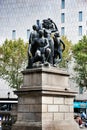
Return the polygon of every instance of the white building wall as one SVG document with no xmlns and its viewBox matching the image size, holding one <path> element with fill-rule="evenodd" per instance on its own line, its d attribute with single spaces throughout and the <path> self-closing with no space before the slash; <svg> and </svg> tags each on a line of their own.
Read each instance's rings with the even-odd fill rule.
<svg viewBox="0 0 87 130">
<path fill-rule="evenodd" d="M 65 0 L 65 9 L 61 9 L 61 0 L 45 0 L 47 1 L 41 0 L 0 0 L 0 43 L 6 39 L 6 38 L 11 39 L 12 39 L 12 30 L 16 30 L 16 38 L 22 37 L 25 41 L 28 40 L 27 37 L 27 29 L 31 29 L 32 25 L 35 24 L 36 20 L 38 19 L 42 20 L 46 18 L 52 18 L 57 25 L 59 29 L 60 35 L 61 33 L 61 27 L 65 26 L 65 34 L 68 38 L 70 40 L 74 43 L 75 43 L 83 36 L 78 36 L 78 27 L 79 25 L 83 26 L 83 35 L 86 34 L 87 26 L 87 0 Z M 83 12 L 83 22 L 79 22 L 78 19 L 78 12 L 81 11 Z M 62 24 L 61 21 L 61 13 L 65 13 L 65 23 Z"/>
<path fill-rule="evenodd" d="M 79 36 L 78 33 L 78 27 L 81 26 L 83 27 L 83 31 L 82 32 L 84 36 L 86 33 L 86 26 L 87 16 L 86 18 L 87 10 L 87 0 L 76 0 L 70 1 L 72 0 L 66 0 L 64 12 L 65 14 L 65 25 L 64 23 L 65 29 L 65 35 L 74 43 L 75 43 L 80 39 L 81 39 L 82 36 Z M 81 22 L 79 22 L 79 11 L 82 11 L 83 15 L 83 21 Z"/>
<path fill-rule="evenodd" d="M 31 29 L 32 25 L 35 24 L 36 24 L 36 20 L 39 19 L 43 20 L 45 18 L 51 17 L 52 19 L 56 19 L 58 15 L 58 3 L 56 4 L 55 5 L 56 1 L 56 0 L 52 1 L 54 0 L 46 0 L 48 1 L 40 0 L 9 0 L 3 1 L 5 0 L 0 0 L 0 19 L 1 17 L 0 22 L 0 36 L 2 40 L 6 38 L 11 39 L 12 37 L 12 30 L 16 30 L 17 36 L 16 34 L 17 38 L 20 37 L 24 39 L 25 41 L 27 37 L 26 33 L 27 35 L 27 29 Z"/>
</svg>

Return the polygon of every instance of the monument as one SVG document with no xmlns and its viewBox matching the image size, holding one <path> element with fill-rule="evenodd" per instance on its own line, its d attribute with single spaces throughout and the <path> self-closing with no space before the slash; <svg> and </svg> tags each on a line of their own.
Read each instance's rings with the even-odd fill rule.
<svg viewBox="0 0 87 130">
<path fill-rule="evenodd" d="M 66 129 L 75 130 L 79 130 L 78 126 L 74 120 L 73 105 L 73 101 L 76 94 L 76 92 L 72 91 L 69 86 L 68 79 L 69 79 L 69 75 L 66 71 L 56 67 L 55 64 L 58 64 L 62 59 L 62 49 L 57 50 L 54 45 L 55 44 L 54 39 L 58 45 L 57 47 L 61 45 L 57 42 L 60 42 L 60 40 L 56 40 L 55 36 L 51 38 L 52 37 L 47 37 L 49 36 L 43 38 L 43 30 L 41 30 L 44 28 L 46 33 L 44 34 L 49 34 L 53 33 L 57 35 L 59 38 L 58 33 L 58 29 L 57 29 L 55 24 L 51 20 L 52 25 L 45 23 L 46 24 L 42 26 L 44 27 L 42 28 L 39 23 L 38 25 L 39 27 L 35 26 L 35 31 L 31 36 L 30 42 L 31 42 L 29 49 L 28 57 L 29 59 L 27 68 L 23 71 L 22 70 L 23 78 L 23 86 L 22 86 L 16 91 L 15 92 L 18 96 L 18 109 L 17 120 L 15 124 L 13 125 L 12 130 L 68 130 Z M 63 42 L 63 51 L 65 48 L 65 46 Z M 40 28 L 40 32 L 37 33 L 36 30 L 39 31 Z M 30 53 L 31 51 L 32 55 L 31 57 Z M 57 51 L 61 50 L 60 51 L 60 52 Z M 49 25 L 51 26 L 46 26 Z"/>
</svg>

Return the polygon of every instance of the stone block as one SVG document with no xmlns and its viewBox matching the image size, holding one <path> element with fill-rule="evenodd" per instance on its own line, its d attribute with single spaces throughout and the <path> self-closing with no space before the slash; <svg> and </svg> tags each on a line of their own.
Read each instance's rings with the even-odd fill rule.
<svg viewBox="0 0 87 130">
<path fill-rule="evenodd" d="M 74 113 L 74 110 L 73 105 L 68 106 L 70 107 L 70 112 Z"/>
<path fill-rule="evenodd" d="M 53 105 L 55 104 L 51 105 L 48 105 L 48 112 L 58 112 L 58 105 Z"/>
<path fill-rule="evenodd" d="M 41 113 L 32 113 L 34 112 L 30 113 L 29 112 L 27 113 L 18 113 L 18 121 L 30 121 L 28 122 L 35 121 L 41 121 L 42 117 Z"/>
<path fill-rule="evenodd" d="M 69 112 L 69 105 L 59 105 L 59 112 Z"/>
<path fill-rule="evenodd" d="M 53 97 L 49 96 L 43 96 L 42 99 L 42 103 L 45 104 L 53 104 Z"/>
<path fill-rule="evenodd" d="M 29 106 L 30 105 L 18 105 L 18 112 L 29 112 L 30 111 Z"/>
<path fill-rule="evenodd" d="M 29 104 L 41 104 L 42 100 L 43 99 L 39 96 L 34 96 L 36 97 L 32 96 L 28 96 L 26 95 L 25 97 L 23 96 L 18 99 L 18 104 L 26 104 L 24 105 Z"/>
<path fill-rule="evenodd" d="M 32 85 L 32 87 L 35 86 L 40 86 L 42 83 L 42 78 L 40 73 L 32 73 L 31 75 L 31 73 L 28 75 L 24 75 L 23 82 L 23 86 L 24 88 L 29 87 L 30 89 Z"/>
<path fill-rule="evenodd" d="M 42 122 L 47 121 L 52 121 L 53 119 L 53 113 L 43 113 L 42 116 Z"/>
<path fill-rule="evenodd" d="M 42 112 L 42 106 L 40 105 L 29 105 L 29 108 L 30 112 Z"/>
<path fill-rule="evenodd" d="M 64 113 L 54 113 L 54 121 L 64 120 Z"/>
<path fill-rule="evenodd" d="M 54 97 L 54 104 L 64 104 L 64 97 Z"/>
<path fill-rule="evenodd" d="M 73 101 L 74 99 L 69 97 L 65 97 L 65 98 L 64 102 L 65 100 L 64 104 L 68 104 L 68 105 L 72 104 L 73 106 Z"/>
<path fill-rule="evenodd" d="M 48 110 L 48 109 L 47 105 L 43 105 L 42 103 L 42 112 L 47 112 Z"/>
<path fill-rule="evenodd" d="M 21 113 L 23 112 L 18 112 L 17 117 L 17 121 L 22 121 L 23 114 Z"/>
<path fill-rule="evenodd" d="M 32 89 L 34 87 L 38 88 L 36 87 L 42 87 L 40 88 L 48 86 L 50 88 L 51 85 L 51 88 L 57 88 L 55 87 L 62 89 L 69 87 L 68 82 L 68 78 L 69 76 L 67 72 L 65 71 L 63 71 L 58 69 L 52 68 L 54 67 L 48 68 L 49 69 L 42 67 L 44 68 L 32 69 L 31 69 L 27 71 L 28 70 L 23 71 L 23 86 L 21 87 L 26 88 L 31 88 L 32 85 Z M 63 80 L 63 85 L 62 83 Z"/>
<path fill-rule="evenodd" d="M 74 115 L 74 113 L 65 113 L 65 120 L 73 121 Z"/>
</svg>

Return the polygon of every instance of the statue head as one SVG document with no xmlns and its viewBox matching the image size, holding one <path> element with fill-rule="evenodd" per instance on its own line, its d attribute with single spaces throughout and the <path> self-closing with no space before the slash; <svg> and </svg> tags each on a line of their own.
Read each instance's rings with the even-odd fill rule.
<svg viewBox="0 0 87 130">
<path fill-rule="evenodd" d="M 32 28 L 34 31 L 37 31 L 38 27 L 35 25 L 33 25 Z"/>
<path fill-rule="evenodd" d="M 38 34 L 39 32 L 39 37 L 42 37 L 44 34 L 43 30 L 39 30 Z"/>
<path fill-rule="evenodd" d="M 59 33 L 58 32 L 53 35 L 56 37 L 60 37 Z"/>
<path fill-rule="evenodd" d="M 40 20 L 36 20 L 36 23 L 39 27 L 40 23 Z"/>
<path fill-rule="evenodd" d="M 53 23 L 52 19 L 50 18 L 47 19 L 52 23 Z"/>
<path fill-rule="evenodd" d="M 44 37 L 48 37 L 48 33 L 44 28 Z"/>
</svg>

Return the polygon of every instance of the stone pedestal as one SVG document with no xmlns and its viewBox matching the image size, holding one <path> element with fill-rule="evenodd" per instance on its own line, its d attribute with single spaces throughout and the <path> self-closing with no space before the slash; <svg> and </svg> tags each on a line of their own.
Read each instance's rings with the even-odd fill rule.
<svg viewBox="0 0 87 130">
<path fill-rule="evenodd" d="M 69 76 L 67 72 L 57 68 L 51 67 L 47 68 L 43 67 L 41 68 L 31 69 L 23 71 L 23 85 L 19 90 L 15 92 L 18 96 L 18 110 L 17 121 L 13 126 L 12 130 L 68 130 L 79 130 L 79 128 L 76 122 L 74 121 L 73 116 L 73 100 L 75 96 L 76 92 L 71 91 L 69 87 L 68 80 Z"/>
</svg>

